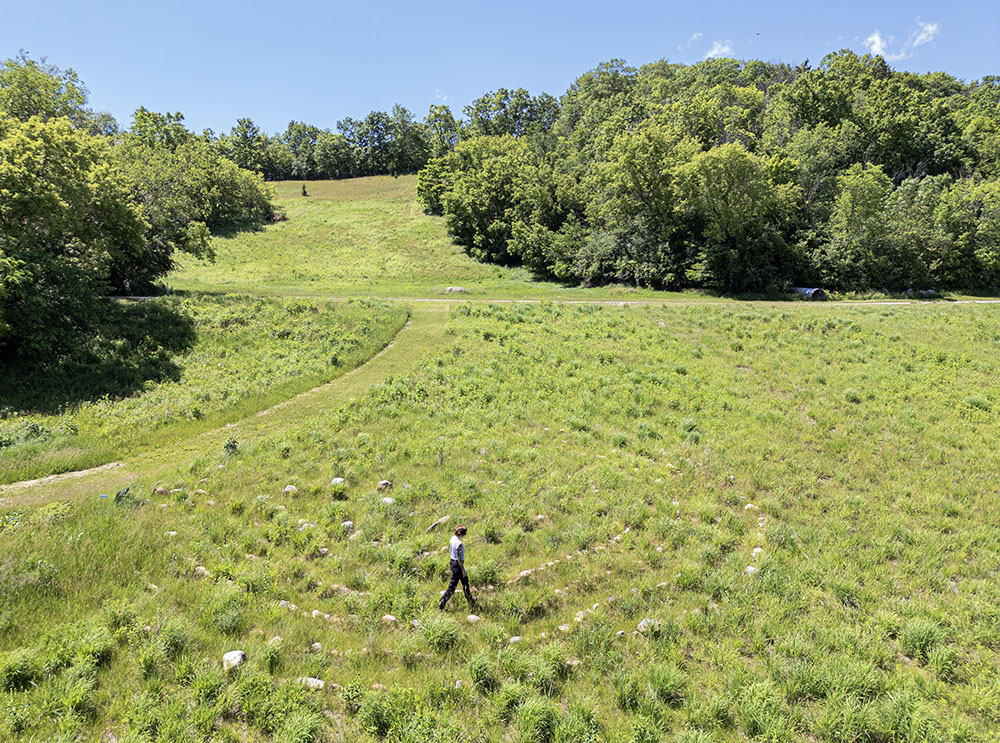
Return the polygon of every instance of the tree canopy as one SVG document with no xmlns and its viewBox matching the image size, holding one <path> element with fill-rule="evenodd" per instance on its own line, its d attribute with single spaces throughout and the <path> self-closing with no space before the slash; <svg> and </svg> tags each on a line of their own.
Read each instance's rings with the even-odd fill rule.
<svg viewBox="0 0 1000 743">
<path fill-rule="evenodd" d="M 546 276 L 581 283 L 619 281 L 668 288 L 698 287 L 737 293 L 821 283 L 835 289 L 896 291 L 930 286 L 996 290 L 1000 285 L 995 234 L 1000 142 L 1000 77 L 966 84 L 940 71 L 921 75 L 894 71 L 881 57 L 841 51 L 825 57 L 817 67 L 715 58 L 692 66 L 658 62 L 636 68 L 614 59 L 580 76 L 559 99 L 503 89 L 484 95 L 469 106 L 449 152 L 438 146 L 419 176 L 418 195 L 431 213 L 442 214 L 453 237 L 478 259 L 525 265 Z"/>
</svg>

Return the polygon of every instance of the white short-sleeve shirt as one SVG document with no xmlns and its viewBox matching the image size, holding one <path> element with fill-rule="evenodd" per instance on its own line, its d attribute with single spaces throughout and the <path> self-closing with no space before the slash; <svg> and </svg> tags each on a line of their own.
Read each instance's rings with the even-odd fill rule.
<svg viewBox="0 0 1000 743">
<path fill-rule="evenodd" d="M 460 538 L 456 535 L 453 535 L 450 540 L 449 547 L 449 555 L 452 560 L 464 561 L 464 545 Z"/>
</svg>

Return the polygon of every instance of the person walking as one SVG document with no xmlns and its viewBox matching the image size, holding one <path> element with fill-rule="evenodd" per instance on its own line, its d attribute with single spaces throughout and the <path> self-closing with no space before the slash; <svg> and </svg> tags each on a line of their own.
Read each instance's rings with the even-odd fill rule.
<svg viewBox="0 0 1000 743">
<path fill-rule="evenodd" d="M 439 610 L 444 610 L 447 603 L 455 591 L 457 585 L 461 582 L 464 594 L 471 607 L 476 607 L 476 601 L 472 596 L 467 572 L 464 566 L 465 550 L 462 539 L 468 531 L 464 525 L 458 525 L 450 540 L 449 547 L 451 578 L 448 587 L 442 596 L 439 605 Z"/>
</svg>

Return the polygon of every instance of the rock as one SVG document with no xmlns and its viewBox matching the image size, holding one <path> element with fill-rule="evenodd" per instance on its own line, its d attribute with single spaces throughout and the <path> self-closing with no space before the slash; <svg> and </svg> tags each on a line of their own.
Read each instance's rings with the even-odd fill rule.
<svg viewBox="0 0 1000 743">
<path fill-rule="evenodd" d="M 200 565 L 195 567 L 194 571 L 195 577 L 211 577 L 211 574 L 209 570 L 203 566 Z"/>
<path fill-rule="evenodd" d="M 177 535 L 177 531 L 168 531 L 164 533 L 166 534 L 165 535 L 169 537 L 173 537 Z"/>
<path fill-rule="evenodd" d="M 580 660 L 576 658 L 571 658 L 573 659 L 568 660 L 566 664 L 568 666 L 572 668 L 574 668 L 580 665 L 581 661 Z"/>
<path fill-rule="evenodd" d="M 394 498 L 386 496 L 388 497 L 386 497 L 381 498 L 382 502 L 383 503 L 387 505 L 392 505 L 396 502 Z"/>
<path fill-rule="evenodd" d="M 259 557 L 256 555 L 251 553 L 247 553 L 245 556 L 246 561 L 255 562 L 259 560 Z"/>
<path fill-rule="evenodd" d="M 349 541 L 353 541 L 355 540 L 362 535 L 362 530 L 358 530 L 353 532 L 349 535 Z"/>
<path fill-rule="evenodd" d="M 350 520 L 346 520 L 342 522 L 341 526 L 344 530 L 349 532 L 354 529 L 354 522 Z"/>
<path fill-rule="evenodd" d="M 616 637 L 621 637 L 625 635 L 625 631 L 624 630 L 620 630 L 616 632 Z"/>
<path fill-rule="evenodd" d="M 176 494 L 185 493 L 184 489 L 180 488 L 174 488 L 169 491 L 170 494 Z"/>
<path fill-rule="evenodd" d="M 446 288 L 446 292 L 450 294 L 453 293 L 466 293 L 467 290 L 463 287 L 459 286 L 450 286 Z"/>
<path fill-rule="evenodd" d="M 197 489 L 193 492 L 197 495 L 207 495 L 207 491 L 203 489 Z"/>
<path fill-rule="evenodd" d="M 305 685 L 309 690 L 322 690 L 325 685 L 325 681 L 312 677 L 301 677 L 296 680 L 301 684 Z"/>
<path fill-rule="evenodd" d="M 522 638 L 519 636 L 514 635 L 516 636 L 511 637 L 508 642 L 511 644 L 515 644 L 521 642 Z"/>
<path fill-rule="evenodd" d="M 147 586 L 148 590 L 155 592 L 159 591 L 159 587 L 153 583 L 149 583 Z"/>
<path fill-rule="evenodd" d="M 658 583 L 657 586 L 659 588 L 669 587 L 669 583 L 665 581 Z"/>
<path fill-rule="evenodd" d="M 283 492 L 287 494 L 293 494 L 297 492 L 297 487 L 291 484 L 289 484 L 284 487 Z"/>
<path fill-rule="evenodd" d="M 654 633 L 660 629 L 660 622 L 657 620 L 649 618 L 644 618 L 637 626 L 637 630 L 643 634 L 649 634 Z"/>
<path fill-rule="evenodd" d="M 248 658 L 243 650 L 234 650 L 225 653 L 223 656 L 223 668 L 225 672 L 244 664 Z"/>
<path fill-rule="evenodd" d="M 760 547 L 754 547 L 752 551 L 752 555 L 755 560 L 756 560 L 763 551 L 764 550 Z"/>
<path fill-rule="evenodd" d="M 396 617 L 390 614 L 382 615 L 381 621 L 383 624 L 390 625 L 396 623 L 397 619 Z"/>
<path fill-rule="evenodd" d="M 206 505 L 211 506 L 217 505 L 215 504 L 217 503 L 213 500 L 210 499 L 206 501 Z"/>
<path fill-rule="evenodd" d="M 269 644 L 280 644 L 283 640 L 283 639 L 280 635 L 276 635 L 269 639 Z"/>
<path fill-rule="evenodd" d="M 746 511 L 758 510 L 758 507 L 752 503 L 749 503 L 745 504 L 744 509 Z"/>
<path fill-rule="evenodd" d="M 419 620 L 415 619 L 411 621 L 411 625 L 416 629 L 420 627 L 420 623 Z"/>
<path fill-rule="evenodd" d="M 383 684 L 377 683 L 373 683 L 370 688 L 375 691 L 384 691 L 386 688 Z"/>
<path fill-rule="evenodd" d="M 319 550 L 320 555 L 325 556 L 329 553 L 329 549 L 325 547 L 321 547 Z"/>
<path fill-rule="evenodd" d="M 471 614 L 466 617 L 469 624 L 475 624 L 481 621 L 481 618 L 477 615 Z"/>
<path fill-rule="evenodd" d="M 547 518 L 547 516 L 543 514 L 540 514 L 535 517 L 535 521 L 538 522 L 545 521 Z"/>
<path fill-rule="evenodd" d="M 341 477 L 334 477 L 331 481 L 331 486 L 342 486 L 346 484 L 345 478 Z"/>
<path fill-rule="evenodd" d="M 432 531 L 442 524 L 450 520 L 450 515 L 446 515 L 441 517 L 434 522 L 426 528 L 425 532 L 430 532 Z"/>
<path fill-rule="evenodd" d="M 747 575 L 752 576 L 759 572 L 759 568 L 751 565 L 746 567 L 745 571 L 746 571 Z"/>
<path fill-rule="evenodd" d="M 392 489 L 393 485 L 391 481 L 385 480 L 380 480 L 377 486 L 377 490 L 380 492 L 385 492 Z"/>
<path fill-rule="evenodd" d="M 311 613 L 313 619 L 323 618 L 324 617 L 324 613 L 317 609 L 314 609 Z"/>
<path fill-rule="evenodd" d="M 561 624 L 563 625 L 559 625 L 558 629 L 562 632 L 569 632 L 571 628 L 571 625 L 567 624 Z"/>
<path fill-rule="evenodd" d="M 314 642 L 310 647 L 311 650 L 315 652 L 322 652 L 323 648 L 321 643 L 319 642 Z"/>
</svg>

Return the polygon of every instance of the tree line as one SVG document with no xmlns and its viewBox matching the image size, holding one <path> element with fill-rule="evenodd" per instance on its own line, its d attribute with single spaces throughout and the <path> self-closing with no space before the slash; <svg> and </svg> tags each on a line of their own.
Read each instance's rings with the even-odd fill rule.
<svg viewBox="0 0 1000 743">
<path fill-rule="evenodd" d="M 256 226 L 273 217 L 271 189 L 260 175 L 242 168 L 222 155 L 210 138 L 187 130 L 180 114 L 160 114 L 139 108 L 129 129 L 121 132 L 112 116 L 87 108 L 87 91 L 75 72 L 30 59 L 23 53 L 0 64 L 0 358 L 46 358 L 56 356 L 95 332 L 103 310 L 100 298 L 111 293 L 144 293 L 172 268 L 176 251 L 212 258 L 210 235 L 214 231 Z"/>
<path fill-rule="evenodd" d="M 431 213 L 443 215 L 449 232 L 471 255 L 483 261 L 524 265 L 544 276 L 584 285 L 615 282 L 674 289 L 697 287 L 730 293 L 756 292 L 796 285 L 821 285 L 836 289 L 893 291 L 930 288 L 1000 289 L 1000 76 L 965 83 L 941 71 L 920 75 L 892 70 L 882 57 L 841 51 L 825 57 L 817 67 L 715 58 L 690 66 L 661 61 L 635 68 L 615 59 L 584 74 L 558 99 L 499 91 L 477 100 L 479 117 L 468 115 L 448 151 L 430 159 L 419 175 L 418 195 Z"/>
</svg>

